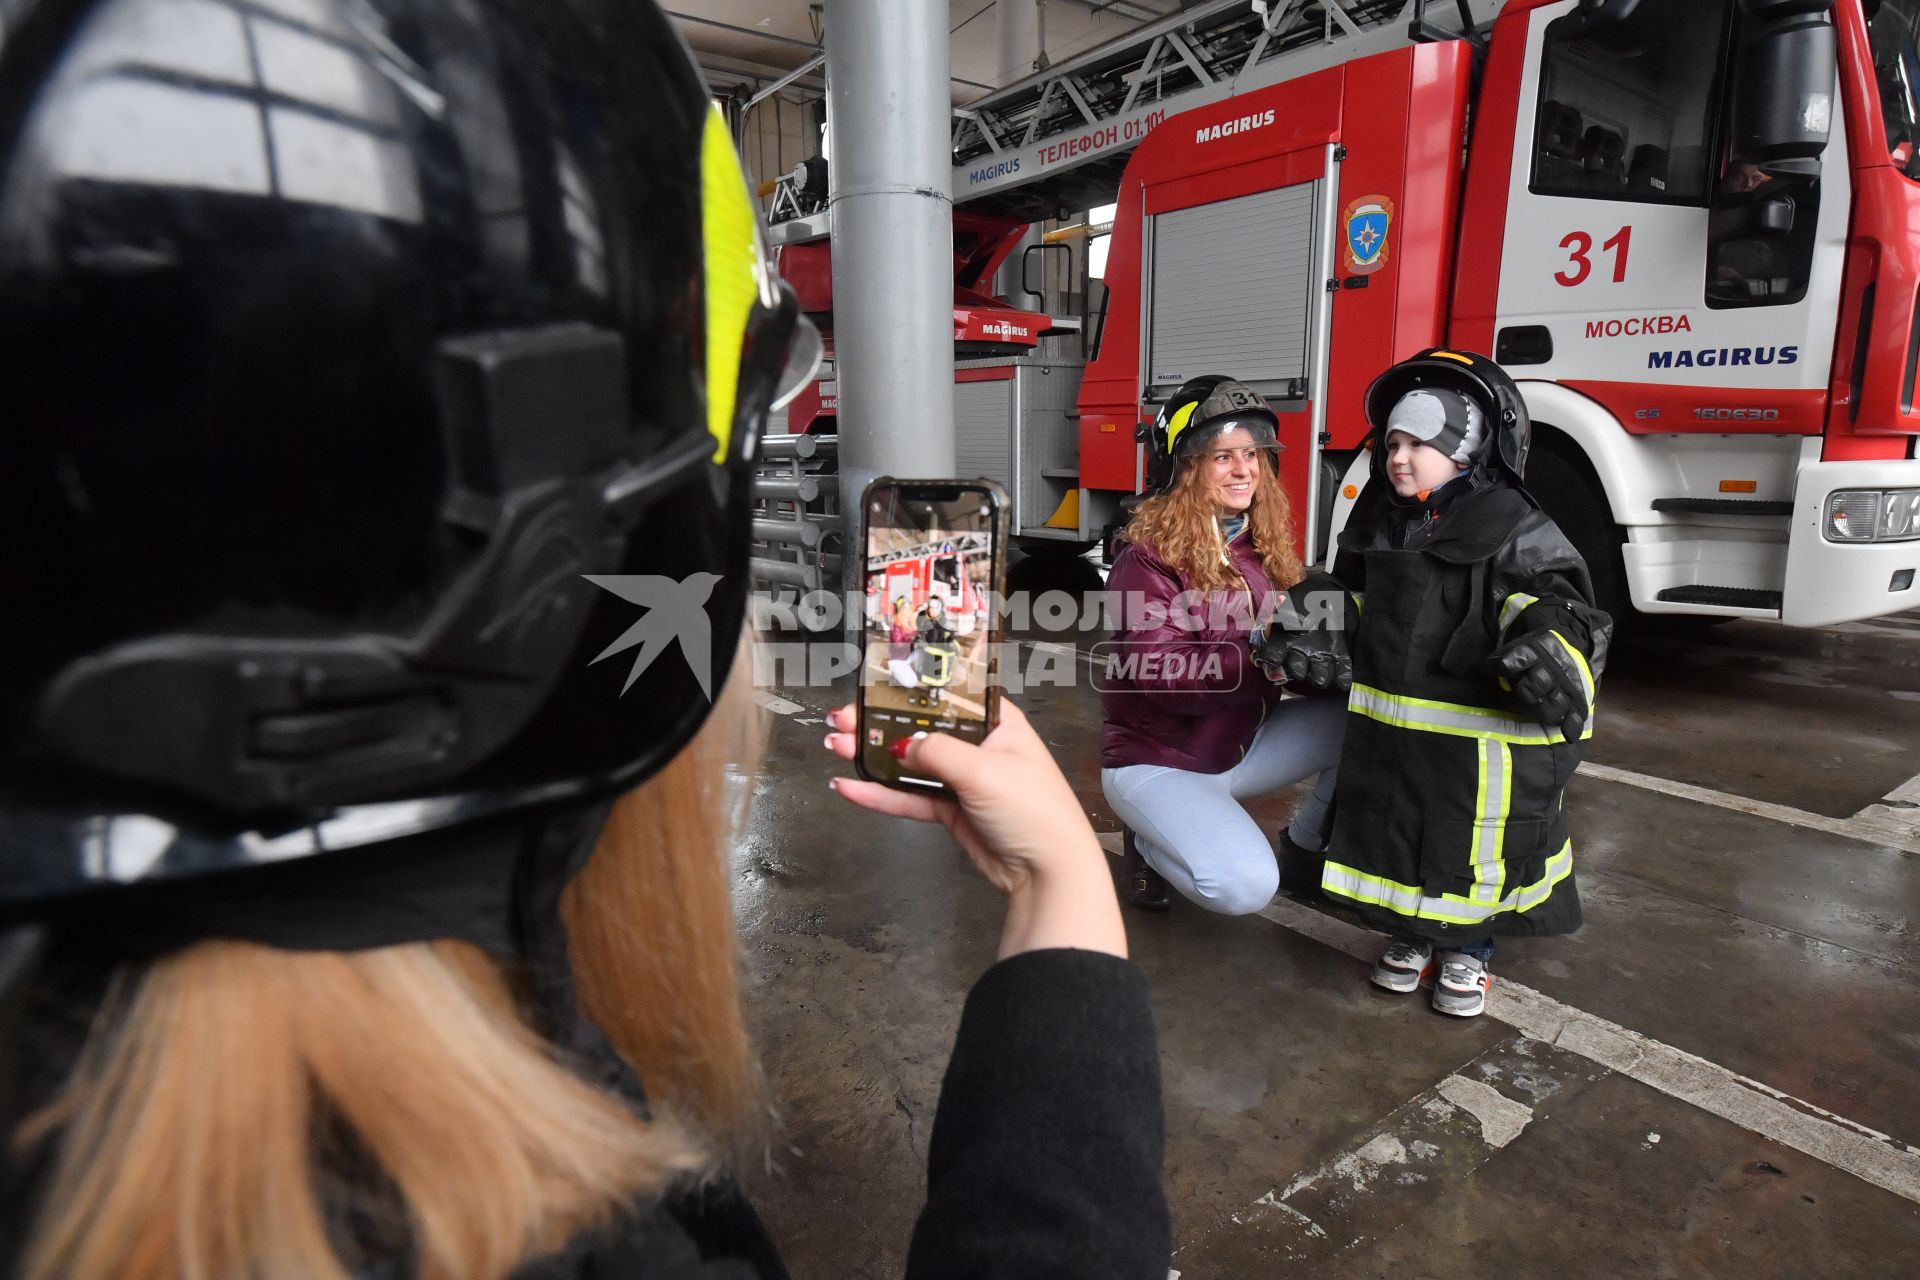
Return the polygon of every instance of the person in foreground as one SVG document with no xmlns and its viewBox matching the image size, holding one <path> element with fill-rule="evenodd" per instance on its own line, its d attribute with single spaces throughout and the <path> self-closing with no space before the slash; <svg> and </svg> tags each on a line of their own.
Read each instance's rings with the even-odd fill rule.
<svg viewBox="0 0 1920 1280">
<path fill-rule="evenodd" d="M 1317 870 L 1344 716 L 1328 699 L 1282 699 L 1281 683 L 1253 661 L 1253 648 L 1303 576 L 1290 504 L 1277 476 L 1278 420 L 1271 408 L 1245 384 L 1218 375 L 1192 379 L 1169 398 L 1149 432 L 1153 494 L 1134 511 L 1106 585 L 1121 609 L 1102 698 L 1102 784 L 1104 795 L 1125 826 L 1125 892 L 1134 906 L 1165 911 L 1169 884 L 1203 908 L 1227 914 L 1257 913 L 1302 867 Z M 1282 861 L 1243 801 L 1276 793 L 1317 774 L 1317 784 L 1280 837 Z M 1312 877 L 1287 888 L 1312 889 Z"/>
<path fill-rule="evenodd" d="M 913 1261 L 938 1260 L 930 1276 L 1165 1277 L 1172 1232 L 1160 1179 L 1164 1140 L 1157 1051 L 1143 977 L 1126 960 L 1126 940 L 1107 862 L 1077 797 L 1020 709 L 1003 696 L 1000 723 L 978 747 L 940 733 L 912 740 L 904 761 L 911 770 L 948 783 L 953 799 L 906 793 L 865 780 L 837 777 L 830 785 L 848 801 L 880 813 L 939 823 L 953 835 L 977 871 L 1010 899 L 997 963 L 971 992 L 943 1088 L 928 1156 L 929 1205 L 915 1232 Z M 833 713 L 826 747 L 846 760 L 856 751 L 857 710 L 849 705 Z"/>
<path fill-rule="evenodd" d="M 1580 926 L 1580 913 L 1564 790 L 1592 734 L 1595 702 L 1613 625 L 1595 602 L 1583 559 L 1522 486 L 1531 425 L 1516 386 L 1495 363 L 1474 354 L 1434 349 L 1396 365 L 1371 384 L 1364 404 L 1375 433 L 1371 479 L 1339 541 L 1334 574 L 1353 594 L 1358 623 L 1352 644 L 1348 719 L 1322 891 L 1390 934 L 1371 981 L 1388 990 L 1409 993 L 1431 978 L 1435 1010 L 1467 1018 L 1484 1011 L 1494 936 L 1564 934 Z M 1281 654 L 1275 659 L 1298 676 L 1307 666 Z"/>
<path fill-rule="evenodd" d="M 729 885 L 737 780 L 754 756 L 744 647 L 754 452 L 797 330 L 797 306 L 769 272 L 728 131 L 664 12 L 647 0 L 387 0 L 307 6 L 297 29 L 264 10 L 243 19 L 276 52 L 284 91 L 251 131 L 209 128 L 208 61 L 176 69 L 162 55 L 222 49 L 206 14 L 159 0 L 27 3 L 9 11 L 0 85 L 12 113 L 0 149 L 0 592 L 12 603 L 0 683 L 0 1272 L 30 1280 L 567 1280 L 773 1280 L 787 1273 L 733 1172 L 765 1162 L 767 1106 L 744 1026 Z M 1131 968 L 1099 850 L 1057 767 L 1012 708 L 984 747 L 931 738 L 912 760 L 958 793 L 941 817 L 1011 901 L 1001 956 L 969 998 L 940 1105 L 908 1275 L 1164 1278 L 1170 1250 L 1154 1040 L 1141 976 Z M 351 65 L 372 134 L 294 95 Z"/>
</svg>

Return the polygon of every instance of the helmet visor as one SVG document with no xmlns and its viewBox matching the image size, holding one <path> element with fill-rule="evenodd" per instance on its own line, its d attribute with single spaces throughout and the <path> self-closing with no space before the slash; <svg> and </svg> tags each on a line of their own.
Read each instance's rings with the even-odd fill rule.
<svg viewBox="0 0 1920 1280">
<path fill-rule="evenodd" d="M 1173 438 L 1173 452 L 1176 457 L 1191 457 L 1214 449 L 1223 437 L 1236 430 L 1246 431 L 1252 438 L 1252 444 L 1256 447 L 1279 451 L 1281 446 L 1278 441 L 1274 416 L 1267 412 L 1247 412 L 1220 418 L 1182 430 Z"/>
<path fill-rule="evenodd" d="M 791 289 L 773 273 L 760 234 L 760 224 L 738 156 L 717 106 L 707 114 L 702 141 L 702 222 L 707 330 L 706 369 L 708 425 L 715 442 L 715 462 L 753 455 L 753 437 L 766 413 L 786 406 L 813 377 L 823 357 L 823 343 L 815 326 L 801 315 Z"/>
<path fill-rule="evenodd" d="M 1212 448 L 1220 436 L 1237 429 L 1248 431 L 1256 447 L 1278 449 L 1277 420 L 1271 408 L 1245 385 L 1234 381 L 1222 381 L 1204 398 L 1178 408 L 1169 417 L 1167 431 L 1168 449 L 1176 456 L 1190 456 Z"/>
</svg>

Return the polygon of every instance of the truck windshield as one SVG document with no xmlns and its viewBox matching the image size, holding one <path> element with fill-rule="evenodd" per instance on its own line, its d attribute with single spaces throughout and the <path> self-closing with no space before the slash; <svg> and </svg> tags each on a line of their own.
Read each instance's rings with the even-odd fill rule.
<svg viewBox="0 0 1920 1280">
<path fill-rule="evenodd" d="M 1920 34 L 1920 0 L 1885 0 L 1868 20 L 1877 82 L 1889 146 L 1896 160 L 1911 169 L 1912 150 L 1920 138 L 1920 53 L 1916 53 L 1916 36 Z"/>
</svg>

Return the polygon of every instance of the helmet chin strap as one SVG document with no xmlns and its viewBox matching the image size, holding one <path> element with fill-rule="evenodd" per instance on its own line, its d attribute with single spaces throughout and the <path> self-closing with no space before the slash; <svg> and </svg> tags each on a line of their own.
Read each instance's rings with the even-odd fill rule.
<svg viewBox="0 0 1920 1280">
<path fill-rule="evenodd" d="M 513 881 L 513 928 L 518 956 L 524 965 L 536 1028 L 563 1053 L 572 1058 L 581 1074 L 644 1105 L 643 1087 L 599 1027 L 582 1012 L 560 907 L 564 890 L 592 854 L 611 809 L 611 804 L 551 817 L 527 834 Z"/>
<path fill-rule="evenodd" d="M 559 897 L 592 852 L 611 806 L 605 802 L 576 810 L 553 810 L 416 834 L 408 839 L 174 881 L 80 895 L 35 912 L 61 937 L 120 960 L 147 962 L 209 938 L 248 941 L 290 951 L 355 951 L 444 939 L 469 942 L 498 959 L 565 966 L 565 938 L 559 923 Z M 559 1002 L 572 992 L 568 974 Z"/>
<path fill-rule="evenodd" d="M 5 1132 L 13 1132 L 15 1117 L 10 1107 L 21 1099 L 20 1077 L 27 1073 L 20 1048 L 29 1042 L 23 1033 L 30 1020 L 26 1005 L 33 982 L 40 970 L 48 945 L 48 931 L 43 925 L 27 924 L 10 928 L 0 927 L 0 1038 L 0 1042 L 11 1046 L 11 1050 L 0 1057 L 0 1123 L 5 1125 Z"/>
<path fill-rule="evenodd" d="M 605 804 L 487 828 L 436 833 L 438 839 L 196 880 L 183 892 L 169 885 L 119 897 L 124 916 L 98 896 L 86 896 L 69 924 L 57 909 L 38 922 L 0 929 L 0 1032 L 11 1045 L 27 1042 L 14 1031 L 28 1024 L 27 998 L 44 979 L 50 954 L 71 952 L 92 971 L 153 960 L 200 941 L 218 938 L 252 941 L 287 950 L 350 951 L 444 939 L 470 942 L 511 967 L 513 978 L 524 983 L 526 1014 L 538 1032 L 560 1050 L 582 1076 L 645 1108 L 644 1090 L 620 1054 L 581 1009 L 560 906 L 565 889 L 593 853 L 612 805 Z M 23 1090 L 30 1071 L 11 1058 L 0 1064 L 0 1123 L 19 1119 L 8 1109 L 32 1103 Z M 161 895 L 175 900 L 155 909 Z"/>
</svg>

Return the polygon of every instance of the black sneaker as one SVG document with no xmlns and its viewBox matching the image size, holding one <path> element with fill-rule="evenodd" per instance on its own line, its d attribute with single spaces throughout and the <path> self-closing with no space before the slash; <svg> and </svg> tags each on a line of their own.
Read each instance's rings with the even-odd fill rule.
<svg viewBox="0 0 1920 1280">
<path fill-rule="evenodd" d="M 1167 881 L 1151 868 L 1138 850 L 1134 832 L 1128 827 L 1123 836 L 1123 895 L 1128 903 L 1144 910 L 1154 912 L 1166 912 L 1170 904 L 1170 891 Z"/>
<path fill-rule="evenodd" d="M 1325 864 L 1325 856 L 1297 844 L 1286 829 L 1281 830 L 1278 856 L 1280 875 L 1279 889 L 1295 899 L 1307 902 L 1322 901 L 1321 883 Z"/>
</svg>

